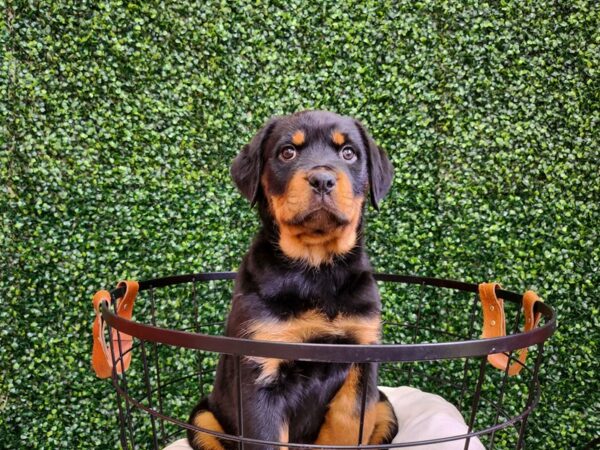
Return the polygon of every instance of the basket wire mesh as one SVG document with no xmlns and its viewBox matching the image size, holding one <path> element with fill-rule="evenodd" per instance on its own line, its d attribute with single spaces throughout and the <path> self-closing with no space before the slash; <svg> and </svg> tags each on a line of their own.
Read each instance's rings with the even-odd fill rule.
<svg viewBox="0 0 600 450">
<path fill-rule="evenodd" d="M 466 450 L 475 435 L 487 449 L 523 449 L 527 420 L 540 399 L 539 372 L 542 364 L 544 343 L 552 334 L 556 326 L 554 311 L 544 303 L 536 303 L 536 311 L 542 314 L 544 322 L 540 327 L 525 333 L 519 332 L 522 315 L 519 294 L 502 290 L 498 293 L 506 300 L 507 329 L 512 331 L 505 337 L 481 340 L 481 308 L 476 284 L 430 278 L 377 273 L 383 305 L 383 345 L 367 346 L 325 344 L 296 344 L 251 341 L 224 337 L 224 318 L 227 312 L 234 272 L 183 275 L 139 282 L 139 288 L 146 301 L 137 301 L 136 318 L 144 318 L 149 323 L 129 321 L 118 316 L 116 307 L 124 289 L 118 288 L 110 292 L 112 306 L 105 302 L 99 307 L 109 335 L 116 331 L 116 342 L 109 338 L 113 386 L 116 392 L 120 443 L 123 449 L 149 448 L 158 449 L 184 434 L 186 428 L 200 431 L 235 444 L 241 450 L 247 445 L 269 448 L 378 449 L 415 447 L 462 440 Z M 374 445 L 361 444 L 366 398 L 361 398 L 361 416 L 356 446 L 330 446 L 266 441 L 245 436 L 243 430 L 244 407 L 241 394 L 242 379 L 240 367 L 245 356 L 284 357 L 288 360 L 306 360 L 362 364 L 379 362 L 379 384 L 389 386 L 408 385 L 438 394 L 456 406 L 465 419 L 468 429 L 465 434 L 421 441 Z M 231 384 L 237 395 L 238 436 L 195 427 L 186 422 L 187 416 L 198 400 L 210 392 L 218 359 L 221 353 L 234 355 L 237 375 Z M 523 366 L 519 376 L 509 377 L 508 368 L 499 372 L 487 363 L 487 354 L 505 352 L 511 362 Z M 515 356 L 516 350 L 534 345 L 527 364 L 522 364 Z M 130 368 L 125 367 L 124 358 L 128 352 L 134 352 Z M 130 348 L 123 351 L 124 336 L 134 341 Z"/>
</svg>

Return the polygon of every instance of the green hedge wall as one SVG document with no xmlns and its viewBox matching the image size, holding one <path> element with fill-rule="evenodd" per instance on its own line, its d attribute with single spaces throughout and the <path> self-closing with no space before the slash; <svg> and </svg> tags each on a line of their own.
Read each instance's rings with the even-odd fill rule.
<svg viewBox="0 0 600 450">
<path fill-rule="evenodd" d="M 257 218 L 234 188 L 228 174 L 228 162 L 268 116 L 317 107 L 359 117 L 393 159 L 397 178 L 380 214 L 370 213 L 369 248 L 376 269 L 476 281 L 496 279 L 513 290 L 535 289 L 556 308 L 561 326 L 547 348 L 541 404 L 530 421 L 529 449 L 568 449 L 581 447 L 598 436 L 600 425 L 598 368 L 600 255 L 599 108 L 599 9 L 595 1 L 325 1 L 317 3 L 299 1 L 74 1 L 2 1 L 0 103 L 0 209 L 2 216 L 0 283 L 0 448 L 116 448 L 115 396 L 108 382 L 95 379 L 89 366 L 92 293 L 124 277 L 138 279 L 204 270 L 232 270 L 237 266 L 257 225 Z"/>
</svg>

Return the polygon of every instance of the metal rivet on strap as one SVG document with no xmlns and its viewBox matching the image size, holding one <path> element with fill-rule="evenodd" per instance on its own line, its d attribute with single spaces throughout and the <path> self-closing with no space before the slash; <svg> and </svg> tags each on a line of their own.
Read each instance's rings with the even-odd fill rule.
<svg viewBox="0 0 600 450">
<path fill-rule="evenodd" d="M 495 320 L 492 320 L 491 323 L 492 326 L 495 326 L 496 322 Z"/>
<path fill-rule="evenodd" d="M 493 305 L 490 305 L 490 310 L 493 311 L 495 310 L 493 309 L 495 309 Z"/>
</svg>

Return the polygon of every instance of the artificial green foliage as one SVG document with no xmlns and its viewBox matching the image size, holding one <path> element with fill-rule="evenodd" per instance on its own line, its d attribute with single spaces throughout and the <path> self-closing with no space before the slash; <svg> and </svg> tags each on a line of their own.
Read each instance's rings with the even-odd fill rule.
<svg viewBox="0 0 600 450">
<path fill-rule="evenodd" d="M 326 109 L 360 118 L 394 162 L 396 176 L 391 193 L 377 214 L 369 210 L 368 247 L 377 270 L 479 281 L 496 280 L 515 291 L 534 289 L 557 310 L 560 327 L 546 348 L 541 403 L 529 422 L 527 449 L 568 449 L 582 447 L 597 437 L 600 426 L 598 367 L 600 237 L 599 40 L 600 15 L 596 1 L 322 1 L 166 1 L 6 1 L 2 2 L 0 77 L 0 449 L 116 448 L 118 444 L 115 395 L 109 382 L 96 379 L 90 369 L 92 293 L 123 278 L 142 279 L 179 273 L 236 269 L 258 224 L 256 214 L 234 189 L 227 170 L 231 159 L 269 116 L 310 108 Z M 226 309 L 226 286 L 201 310 L 207 320 Z M 190 323 L 176 298 L 161 324 L 171 326 Z M 186 392 L 173 392 L 172 401 L 178 406 Z M 425 315 L 435 328 L 439 313 Z"/>
</svg>

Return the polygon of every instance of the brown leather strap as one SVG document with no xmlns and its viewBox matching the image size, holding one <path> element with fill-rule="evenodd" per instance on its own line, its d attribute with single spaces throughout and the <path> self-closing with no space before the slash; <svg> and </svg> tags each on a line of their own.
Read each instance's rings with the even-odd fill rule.
<svg viewBox="0 0 600 450">
<path fill-rule="evenodd" d="M 479 286 L 479 291 L 483 312 L 483 329 L 482 338 L 488 338 L 506 336 L 506 326 L 504 308 L 504 301 L 496 296 L 496 287 L 501 288 L 499 284 L 495 283 L 481 283 Z M 501 370 L 507 370 L 508 365 L 508 376 L 517 375 L 525 364 L 528 351 L 527 347 L 516 351 L 517 361 L 511 362 L 507 354 L 503 353 L 492 354 L 488 355 L 488 361 L 495 367 Z M 530 331 L 538 325 L 541 316 L 539 313 L 534 315 L 534 306 L 537 301 L 542 301 L 534 291 L 528 291 L 523 295 L 522 304 L 525 320 L 525 332 Z"/>
<path fill-rule="evenodd" d="M 113 368 L 113 363 L 110 347 L 106 342 L 105 335 L 105 323 L 102 319 L 100 307 L 101 303 L 105 301 L 111 306 L 111 297 L 109 292 L 105 290 L 97 291 L 93 298 L 93 303 L 96 315 L 93 325 L 93 333 L 92 366 L 96 374 L 100 378 L 107 378 L 111 376 Z M 131 360 L 132 337 L 123 333 L 118 334 L 117 330 L 112 329 L 111 337 L 115 359 L 123 352 L 122 363 L 119 360 L 116 365 L 116 372 L 119 374 L 127 370 L 130 364 Z M 135 281 L 120 281 L 117 286 L 125 289 L 124 295 L 117 300 L 117 315 L 126 319 L 131 320 L 133 312 L 133 307 L 139 288 L 139 284 Z"/>
</svg>

